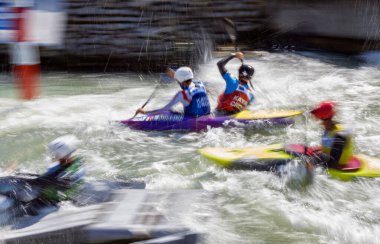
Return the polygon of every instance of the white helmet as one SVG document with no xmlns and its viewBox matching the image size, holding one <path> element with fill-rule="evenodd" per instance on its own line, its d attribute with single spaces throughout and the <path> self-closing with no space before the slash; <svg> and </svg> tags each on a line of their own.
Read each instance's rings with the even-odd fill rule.
<svg viewBox="0 0 380 244">
<path fill-rule="evenodd" d="M 183 82 L 194 78 L 193 73 L 191 69 L 192 68 L 186 67 L 181 67 L 177 69 L 174 76 L 175 79 L 182 83 Z"/>
<path fill-rule="evenodd" d="M 54 140 L 48 144 L 48 148 L 49 152 L 54 158 L 58 160 L 60 159 L 69 158 L 73 152 L 77 151 L 77 146 L 79 142 L 77 138 L 73 135 L 65 135 Z"/>
</svg>

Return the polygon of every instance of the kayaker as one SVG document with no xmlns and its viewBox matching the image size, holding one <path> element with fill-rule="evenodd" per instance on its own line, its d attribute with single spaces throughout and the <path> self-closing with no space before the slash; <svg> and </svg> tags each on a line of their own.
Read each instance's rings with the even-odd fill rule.
<svg viewBox="0 0 380 244">
<path fill-rule="evenodd" d="M 136 113 L 157 113 L 170 110 L 174 106 L 179 103 L 182 103 L 184 107 L 184 115 L 192 117 L 198 117 L 210 114 L 210 104 L 207 96 L 206 89 L 203 82 L 193 80 L 194 77 L 193 72 L 190 67 L 179 67 L 175 72 L 169 68 L 166 72 L 168 76 L 177 80 L 183 90 L 179 91 L 167 105 L 160 109 L 152 111 L 146 111 L 142 108 L 137 109 Z"/>
<path fill-rule="evenodd" d="M 353 141 L 351 133 L 347 130 L 340 124 L 333 120 L 336 113 L 335 108 L 335 103 L 330 101 L 324 101 L 315 107 L 311 112 L 312 115 L 321 121 L 323 126 L 325 130 L 322 136 L 322 148 L 321 146 L 322 153 L 318 153 L 316 158 L 318 164 L 322 163 L 323 164 L 330 168 L 342 169 L 354 160 L 358 160 L 353 156 Z"/>
<path fill-rule="evenodd" d="M 63 200 L 69 200 L 73 195 L 77 193 L 84 182 L 85 170 L 82 160 L 82 158 L 74 155 L 77 148 L 78 139 L 72 135 L 67 135 L 57 138 L 48 144 L 48 150 L 52 157 L 56 162 L 51 165 L 45 173 L 32 181 L 31 184 L 39 189 L 39 193 L 37 197 L 28 204 L 30 213 L 35 213 L 32 211 L 39 207 L 49 205 L 54 205 Z"/>
<path fill-rule="evenodd" d="M 243 64 L 239 67 L 238 74 L 239 74 L 238 79 L 232 76 L 227 70 L 224 66 L 235 57 L 243 62 L 244 55 L 241 51 L 236 53 L 231 55 L 218 61 L 217 65 L 222 76 L 226 83 L 226 87 L 223 93 L 219 96 L 217 105 L 216 112 L 220 114 L 234 114 L 246 109 L 249 104 L 253 102 L 254 98 L 253 91 L 252 92 L 253 87 L 250 87 L 249 84 L 254 74 L 255 70 L 251 65 Z"/>
</svg>

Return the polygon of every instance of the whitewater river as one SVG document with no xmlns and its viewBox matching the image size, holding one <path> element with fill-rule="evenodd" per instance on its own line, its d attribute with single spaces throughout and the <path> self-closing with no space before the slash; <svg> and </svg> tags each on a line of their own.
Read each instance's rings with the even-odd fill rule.
<svg viewBox="0 0 380 244">
<path fill-rule="evenodd" d="M 318 172 L 313 184 L 307 187 L 289 187 L 285 180 L 269 173 L 225 170 L 200 157 L 195 150 L 207 146 L 242 147 L 265 145 L 276 143 L 299 143 L 318 144 L 322 129 L 317 121 L 308 116 L 297 119 L 297 124 L 287 128 L 248 131 L 240 128 L 228 129 L 219 128 L 200 133 L 163 133 L 134 131 L 111 122 L 132 117 L 134 112 L 148 98 L 159 78 L 159 74 L 143 75 L 129 73 L 121 74 L 86 74 L 44 73 L 40 98 L 33 101 L 20 101 L 7 74 L 0 75 L 0 164 L 3 169 L 13 162 L 18 162 L 19 170 L 42 173 L 50 161 L 46 149 L 47 143 L 59 136 L 66 134 L 75 134 L 81 141 L 79 152 L 87 161 L 89 180 L 122 177 L 131 177 L 145 180 L 148 189 L 172 190 L 201 189 L 210 194 L 209 200 L 194 206 L 194 212 L 183 217 L 183 222 L 192 229 L 205 233 L 203 243 L 380 243 L 380 183 L 378 179 L 361 180 L 354 182 L 341 182 L 330 178 L 322 172 Z M 256 88 L 256 101 L 250 108 L 273 108 L 310 109 L 312 105 L 330 98 L 340 103 L 338 118 L 353 131 L 357 151 L 372 156 L 380 156 L 380 71 L 376 66 L 347 57 L 307 53 L 262 53 L 245 61 L 255 67 L 256 73 L 253 82 Z M 215 108 L 217 94 L 225 87 L 216 66 L 217 59 L 213 59 L 196 71 L 196 76 L 207 82 L 213 94 L 210 100 Z M 157 96 L 147 105 L 147 110 L 163 106 L 178 89 L 176 84 L 159 85 Z M 239 64 L 235 59 L 227 67 L 235 75 Z"/>
</svg>

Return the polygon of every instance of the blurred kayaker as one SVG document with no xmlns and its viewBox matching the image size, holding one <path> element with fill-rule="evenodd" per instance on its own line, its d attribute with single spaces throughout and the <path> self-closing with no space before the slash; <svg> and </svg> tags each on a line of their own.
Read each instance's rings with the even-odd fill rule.
<svg viewBox="0 0 380 244">
<path fill-rule="evenodd" d="M 167 105 L 160 109 L 152 111 L 146 111 L 142 108 L 137 109 L 136 113 L 156 113 L 170 110 L 174 106 L 179 103 L 182 103 L 184 107 L 184 115 L 192 117 L 198 117 L 210 114 L 210 104 L 207 96 L 206 89 L 203 82 L 193 80 L 194 77 L 193 72 L 190 67 L 180 67 L 175 71 L 169 68 L 167 69 L 166 73 L 169 77 L 173 78 L 178 81 L 182 89 L 183 90 L 179 91 Z"/>
<path fill-rule="evenodd" d="M 226 87 L 223 93 L 219 96 L 217 105 L 216 112 L 222 114 L 234 114 L 246 109 L 246 108 L 254 99 L 253 90 L 252 92 L 253 87 L 250 87 L 249 84 L 250 83 L 255 71 L 251 65 L 243 64 L 240 67 L 238 71 L 238 79 L 232 76 L 227 70 L 225 66 L 228 62 L 234 58 L 240 59 L 243 63 L 244 54 L 240 52 L 236 52 L 238 53 L 232 54 L 228 57 L 221 59 L 217 64 L 217 65 L 222 76 L 226 83 Z"/>
<path fill-rule="evenodd" d="M 316 158 L 319 164 L 321 163 L 330 168 L 342 169 L 358 161 L 358 159 L 353 156 L 353 141 L 351 133 L 347 130 L 340 124 L 333 120 L 336 113 L 335 107 L 335 103 L 330 101 L 324 101 L 315 107 L 311 112 L 314 117 L 321 120 L 322 124 L 325 130 L 322 136 L 322 143 L 321 147 L 322 153 L 318 153 Z"/>
<path fill-rule="evenodd" d="M 74 155 L 74 153 L 77 149 L 77 145 L 78 141 L 76 137 L 72 135 L 67 135 L 58 138 L 48 144 L 48 150 L 52 157 L 56 162 L 49 167 L 46 173 L 33 180 L 31 184 L 40 189 L 38 195 L 29 205 L 32 210 L 41 206 L 54 205 L 60 201 L 64 200 L 68 200 L 79 191 L 84 182 L 85 171 L 82 158 Z"/>
</svg>

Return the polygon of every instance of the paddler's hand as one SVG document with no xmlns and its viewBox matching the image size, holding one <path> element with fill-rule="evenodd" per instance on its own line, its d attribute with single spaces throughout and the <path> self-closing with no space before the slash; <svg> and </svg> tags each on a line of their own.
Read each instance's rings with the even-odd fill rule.
<svg viewBox="0 0 380 244">
<path fill-rule="evenodd" d="M 309 159 L 307 159 L 305 163 L 305 166 L 308 172 L 312 172 L 314 171 L 316 167 L 314 163 Z"/>
<path fill-rule="evenodd" d="M 141 114 L 146 114 L 146 113 L 143 108 L 139 108 L 136 110 L 136 114 L 143 113 Z"/>
<path fill-rule="evenodd" d="M 236 52 L 235 54 L 235 58 L 237 58 L 241 60 L 242 62 L 244 58 L 244 54 L 241 52 Z"/>
<path fill-rule="evenodd" d="M 166 75 L 171 78 L 173 79 L 175 75 L 175 71 L 169 67 L 167 67 L 165 71 Z"/>
</svg>

